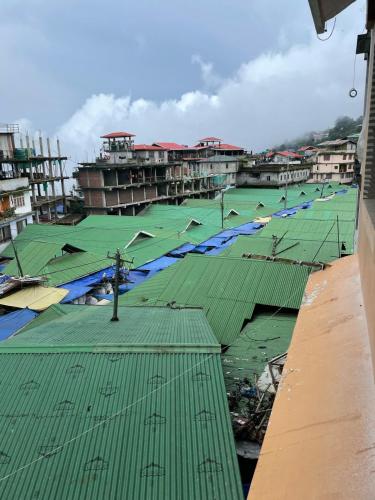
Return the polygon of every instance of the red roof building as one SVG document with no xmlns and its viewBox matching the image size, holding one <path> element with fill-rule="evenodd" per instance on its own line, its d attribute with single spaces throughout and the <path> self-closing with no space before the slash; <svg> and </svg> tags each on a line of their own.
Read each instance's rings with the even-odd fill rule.
<svg viewBox="0 0 375 500">
<path fill-rule="evenodd" d="M 163 147 L 155 145 L 137 144 L 138 145 L 134 145 L 133 149 L 136 151 L 161 151 L 167 149 Z"/>
<path fill-rule="evenodd" d="M 174 142 L 156 142 L 152 144 L 154 145 L 153 146 L 163 147 L 161 148 L 167 149 L 171 151 L 179 151 L 181 150 L 192 149 L 185 145 L 178 144 Z"/>
</svg>

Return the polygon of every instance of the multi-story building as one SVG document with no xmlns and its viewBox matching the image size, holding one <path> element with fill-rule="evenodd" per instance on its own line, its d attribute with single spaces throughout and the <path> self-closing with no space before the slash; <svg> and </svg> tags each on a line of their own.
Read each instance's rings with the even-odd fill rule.
<svg viewBox="0 0 375 500">
<path fill-rule="evenodd" d="M 354 170 L 356 147 L 356 143 L 348 139 L 339 139 L 331 141 L 326 141 L 319 144 L 319 148 L 316 153 L 315 160 L 312 170 L 312 180 L 315 182 L 321 182 L 325 180 L 330 180 L 342 183 L 349 184 L 353 182 L 355 174 Z"/>
<path fill-rule="evenodd" d="M 33 222 L 29 181 L 27 177 L 23 177 L 7 178 L 0 173 L 0 252 L 4 249 L 10 241 L 20 233 L 26 225 Z"/>
<path fill-rule="evenodd" d="M 156 142 L 150 145 L 142 144 L 134 144 L 134 134 L 126 132 L 114 132 L 101 136 L 104 140 L 100 155 L 95 162 L 83 162 L 73 176 L 78 177 L 79 189 L 83 192 L 86 211 L 92 214 L 104 214 L 135 215 L 151 202 L 180 204 L 187 197 L 200 197 L 213 198 L 223 188 L 228 185 L 235 185 L 236 175 L 244 153 L 243 148 L 224 143 L 218 138 L 207 138 L 200 140 L 197 145 L 192 147 L 170 142 Z"/>
<path fill-rule="evenodd" d="M 59 205 L 64 213 L 66 198 L 64 180 L 69 178 L 64 172 L 64 161 L 68 158 L 60 154 L 60 145 L 57 139 L 57 155 L 51 155 L 51 145 L 48 138 L 45 145 L 41 136 L 39 139 L 39 152 L 37 152 L 34 139 L 26 135 L 24 144 L 22 137 L 19 138 L 19 147 L 15 143 L 15 135 L 19 133 L 18 125 L 8 125 L 0 125 L 0 177 L 8 179 L 15 179 L 22 177 L 27 179 L 30 187 L 31 195 L 31 204 L 36 223 L 45 219 L 49 221 L 57 217 Z M 44 152 L 46 145 L 47 156 Z"/>
<path fill-rule="evenodd" d="M 289 164 L 283 163 L 265 162 L 263 163 L 258 163 L 254 166 L 242 166 L 237 175 L 237 184 L 239 187 L 254 186 L 272 186 L 279 187 L 288 184 L 295 184 L 305 182 L 309 179 L 311 167 L 310 163 L 293 163 Z"/>
</svg>

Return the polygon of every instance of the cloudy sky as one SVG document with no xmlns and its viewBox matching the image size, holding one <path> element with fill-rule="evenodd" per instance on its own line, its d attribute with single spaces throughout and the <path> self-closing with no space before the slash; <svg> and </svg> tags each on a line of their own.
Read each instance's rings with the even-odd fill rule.
<svg viewBox="0 0 375 500">
<path fill-rule="evenodd" d="M 113 130 L 126 130 L 135 133 L 139 143 L 168 140 L 190 144 L 203 135 L 214 135 L 252 150 L 260 150 L 309 131 L 327 128 L 340 115 L 358 116 L 362 113 L 364 66 L 362 55 L 357 57 L 355 83 L 359 91 L 357 99 L 349 99 L 348 92 L 352 86 L 356 35 L 364 30 L 365 9 L 363 0 L 358 0 L 337 18 L 332 38 L 324 42 L 317 39 L 307 0 L 204 0 L 197 2 L 178 0 L 113 0 L 109 2 L 89 0 L 2 0 L 0 28 L 1 47 L 0 58 L 1 71 L 0 86 L 1 122 L 18 122 L 31 132 L 41 129 L 45 134 L 61 137 L 64 152 L 75 161 L 91 159 L 100 147 L 99 135 Z"/>
</svg>

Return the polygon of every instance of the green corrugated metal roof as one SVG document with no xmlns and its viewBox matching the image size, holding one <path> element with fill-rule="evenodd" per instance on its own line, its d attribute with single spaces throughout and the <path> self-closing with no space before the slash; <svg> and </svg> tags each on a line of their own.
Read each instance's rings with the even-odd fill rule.
<svg viewBox="0 0 375 500">
<path fill-rule="evenodd" d="M 231 390 L 242 378 L 247 378 L 254 383 L 254 375 L 261 375 L 268 361 L 277 355 L 282 354 L 288 350 L 297 315 L 288 313 L 278 312 L 276 316 L 269 313 L 263 313 L 257 314 L 251 322 L 247 324 L 236 341 L 232 344 L 226 352 L 222 354 L 222 363 L 225 383 L 227 390 Z"/>
<path fill-rule="evenodd" d="M 285 218 L 274 218 L 258 233 L 263 237 L 267 237 L 271 238 L 273 234 L 279 237 L 284 236 L 288 238 L 298 240 L 323 241 L 326 237 L 326 241 L 337 242 L 338 235 L 336 221 L 311 219 L 307 220 L 291 217 Z M 340 241 L 345 244 L 348 253 L 353 253 L 354 235 L 354 223 L 350 221 L 339 221 L 339 229 Z"/>
<path fill-rule="evenodd" d="M 52 260 L 46 265 L 39 270 L 39 273 L 47 278 L 47 282 L 49 286 L 55 286 L 70 282 L 81 277 L 94 273 L 112 265 L 113 261 L 106 258 L 100 258 L 96 255 L 88 252 L 76 252 L 78 253 L 67 254 Z"/>
<path fill-rule="evenodd" d="M 322 245 L 322 241 L 296 240 L 284 237 L 276 248 L 276 257 L 298 260 L 322 262 L 331 262 L 339 257 L 337 242 L 331 241 L 327 241 Z M 224 250 L 221 255 L 231 257 L 241 257 L 245 254 L 255 254 L 259 255 L 272 256 L 273 241 L 271 237 L 266 237 L 253 235 L 251 236 L 239 236 L 235 242 Z"/>
<path fill-rule="evenodd" d="M 63 255 L 62 248 L 63 244 L 52 242 L 26 241 L 17 240 L 15 245 L 22 269 L 24 275 L 37 276 L 41 268 L 45 266 L 49 261 L 55 257 Z M 19 276 L 19 271 L 15 257 L 13 260 L 7 264 L 3 271 L 6 274 L 13 276 Z M 5 255 L 9 257 L 14 257 L 14 253 L 12 246 L 10 245 L 4 252 Z"/>
<path fill-rule="evenodd" d="M 174 301 L 178 304 L 183 305 L 202 306 L 206 312 L 207 317 L 216 336 L 220 343 L 228 345 L 232 343 L 238 336 L 245 320 L 251 320 L 255 304 L 261 304 L 279 307 L 299 308 L 309 273 L 309 268 L 293 265 L 264 261 L 223 257 L 204 256 L 190 254 L 174 266 L 162 272 L 120 297 L 120 304 L 166 304 Z"/>
<path fill-rule="evenodd" d="M 62 316 L 76 312 L 80 309 L 84 310 L 86 308 L 91 306 L 82 305 L 62 304 L 53 304 L 35 318 L 23 328 L 19 332 L 24 332 L 33 328 L 44 324 L 59 318 Z"/>
<path fill-rule="evenodd" d="M 0 348 L 0 361 L 3 373 L 0 388 L 2 407 L 0 418 L 0 464 L 1 472 L 0 493 L 1 498 L 78 499 L 134 498 L 171 499 L 239 499 L 243 497 L 226 398 L 219 354 L 213 354 L 203 345 L 199 348 L 199 341 L 209 329 L 201 311 L 157 310 L 163 317 L 190 316 L 181 321 L 172 321 L 179 331 L 171 330 L 172 338 L 195 335 L 196 352 L 175 353 L 162 350 L 157 355 L 146 352 L 130 353 L 119 352 L 107 353 L 70 352 L 70 348 L 61 341 L 59 353 L 8 353 Z M 155 331 L 161 324 L 155 323 L 154 310 L 148 315 L 149 308 L 138 308 L 136 313 L 142 312 L 141 322 L 148 325 L 154 342 L 165 336 L 164 331 Z M 17 336 L 24 339 L 29 335 L 39 342 L 46 335 L 34 329 Z M 58 335 L 55 325 L 63 323 L 66 317 L 49 324 L 49 330 Z M 192 323 L 192 314 L 200 319 Z M 100 307 L 100 314 L 106 314 L 105 308 Z M 92 328 L 100 329 L 97 322 Z"/>
<path fill-rule="evenodd" d="M 75 351 L 102 350 L 115 352 L 126 349 L 131 349 L 136 346 L 142 351 L 154 346 L 163 346 L 163 348 L 178 346 L 182 349 L 190 349 L 204 345 L 212 351 L 219 352 L 219 347 L 203 311 L 196 309 L 174 309 L 163 307 L 119 307 L 119 321 L 110 322 L 112 315 L 112 307 L 94 306 L 84 306 L 72 309 L 77 306 L 73 306 L 68 315 L 64 314 L 55 320 L 46 322 L 25 332 L 11 338 L 1 343 L 0 352 L 18 350 L 51 351 L 71 349 Z"/>
</svg>

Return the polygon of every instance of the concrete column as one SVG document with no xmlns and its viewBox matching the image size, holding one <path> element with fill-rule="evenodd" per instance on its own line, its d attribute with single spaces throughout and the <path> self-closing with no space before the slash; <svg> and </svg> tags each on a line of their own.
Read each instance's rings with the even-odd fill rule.
<svg viewBox="0 0 375 500">
<path fill-rule="evenodd" d="M 47 143 L 48 158 L 49 175 L 50 179 L 54 179 L 54 174 L 52 165 L 51 154 L 50 142 L 49 138 L 47 138 Z M 57 208 L 56 199 L 55 184 L 54 180 L 50 180 L 50 185 L 52 189 L 52 195 L 54 200 L 55 200 L 54 204 L 55 214 L 55 218 L 57 218 Z"/>
</svg>

